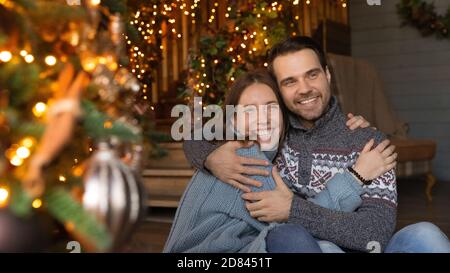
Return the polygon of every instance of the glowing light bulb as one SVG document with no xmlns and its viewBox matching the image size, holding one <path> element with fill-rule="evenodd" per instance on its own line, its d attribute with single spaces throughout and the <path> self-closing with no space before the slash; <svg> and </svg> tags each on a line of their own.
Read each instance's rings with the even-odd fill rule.
<svg viewBox="0 0 450 273">
<path fill-rule="evenodd" d="M 25 137 L 27 138 L 22 139 L 20 143 L 20 145 L 25 147 L 30 148 L 34 145 L 35 141 L 32 137 Z"/>
<path fill-rule="evenodd" d="M 16 155 L 10 160 L 10 162 L 12 165 L 17 167 L 22 165 L 23 163 L 23 159 Z"/>
<path fill-rule="evenodd" d="M 38 198 L 36 199 L 32 202 L 32 207 L 36 209 L 40 208 L 42 205 L 42 200 Z"/>
<path fill-rule="evenodd" d="M 29 54 L 24 57 L 25 61 L 25 62 L 30 63 L 32 63 L 34 60 L 34 56 L 30 54 Z"/>
<path fill-rule="evenodd" d="M 92 0 L 90 1 L 91 5 L 96 6 L 100 4 L 101 2 L 101 0 Z"/>
<path fill-rule="evenodd" d="M 7 203 L 9 195 L 9 191 L 5 188 L 1 187 L 3 188 L 0 188 L 0 207 L 5 207 Z"/>
<path fill-rule="evenodd" d="M 49 56 L 46 56 L 45 61 L 46 64 L 50 66 L 54 66 L 55 65 L 57 61 L 55 57 L 51 55 L 47 55 Z"/>
<path fill-rule="evenodd" d="M 3 51 L 1 52 L 0 53 L 0 61 L 4 62 L 8 62 L 12 59 L 12 55 L 11 52 L 7 51 Z"/>
<path fill-rule="evenodd" d="M 21 148 L 18 148 L 16 152 L 17 156 L 23 159 L 28 158 L 30 155 L 30 150 L 28 148 L 24 147 L 19 147 Z"/>
<path fill-rule="evenodd" d="M 32 110 L 33 114 L 37 117 L 42 117 L 45 113 L 47 109 L 47 105 L 46 104 L 42 102 L 38 102 L 34 107 Z"/>
</svg>

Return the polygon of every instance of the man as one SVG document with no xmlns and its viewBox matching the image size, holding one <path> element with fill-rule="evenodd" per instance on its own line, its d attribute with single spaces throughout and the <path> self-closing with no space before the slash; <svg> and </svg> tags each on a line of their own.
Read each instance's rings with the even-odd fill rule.
<svg viewBox="0 0 450 273">
<path fill-rule="evenodd" d="M 342 248 L 359 251 L 381 251 L 387 247 L 387 251 L 402 251 L 399 243 L 387 246 L 395 229 L 397 198 L 395 172 L 391 170 L 364 186 L 363 203 L 355 212 L 348 213 L 333 211 L 316 205 L 306 200 L 306 197 L 312 197 L 322 190 L 327 181 L 337 173 L 342 172 L 353 165 L 360 151 L 369 140 L 374 139 L 377 145 L 386 138 L 381 132 L 368 128 L 351 131 L 346 125 L 346 119 L 340 109 L 336 98 L 332 96 L 330 87 L 331 77 L 324 52 L 310 37 L 293 37 L 281 42 L 272 49 L 269 56 L 269 70 L 277 81 L 284 102 L 289 111 L 289 129 L 287 139 L 281 152 L 276 159 L 276 163 L 284 180 L 295 193 L 294 195 L 287 187 L 277 187 L 274 191 L 258 192 L 250 192 L 244 184 L 259 186 L 259 182 L 250 179 L 244 175 L 265 174 L 249 165 L 262 165 L 266 163 L 253 159 L 243 158 L 236 155 L 235 150 L 241 146 L 235 142 L 230 142 L 220 147 L 204 141 L 186 141 L 184 147 L 186 155 L 193 165 L 202 170 L 211 172 L 221 180 L 245 191 L 242 197 L 248 201 L 247 207 L 251 215 L 261 221 L 274 222 L 285 222 L 302 226 L 313 236 L 323 241 L 322 250 L 337 252 Z M 433 230 L 432 234 L 433 242 L 438 241 L 442 242 L 439 251 L 450 251 L 450 244 L 443 233 L 439 233 L 432 224 L 420 224 L 409 228 L 407 235 L 403 235 L 393 241 L 405 241 L 405 236 L 409 238 L 417 230 Z M 289 234 L 278 233 L 288 239 Z M 415 246 L 419 247 L 420 243 L 415 242 Z"/>
</svg>

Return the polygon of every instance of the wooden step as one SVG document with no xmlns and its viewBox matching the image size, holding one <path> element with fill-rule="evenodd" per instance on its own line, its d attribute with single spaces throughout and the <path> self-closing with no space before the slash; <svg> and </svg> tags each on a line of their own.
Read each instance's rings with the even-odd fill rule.
<svg viewBox="0 0 450 273">
<path fill-rule="evenodd" d="M 160 146 L 166 149 L 181 149 L 182 151 L 183 147 L 183 143 L 181 142 L 166 142 L 164 143 L 160 143 Z"/>
<path fill-rule="evenodd" d="M 163 196 L 153 195 L 149 195 L 149 199 L 147 201 L 147 206 L 150 207 L 157 207 L 172 208 L 176 208 L 178 207 L 180 198 L 178 197 Z"/>
<path fill-rule="evenodd" d="M 167 176 L 169 177 L 144 177 L 142 180 L 143 184 L 147 191 L 149 195 L 172 196 L 178 196 L 180 197 L 183 193 L 185 189 L 191 178 L 191 176 L 185 177 L 173 177 Z"/>
<path fill-rule="evenodd" d="M 183 177 L 181 178 L 187 177 L 191 178 L 195 171 L 194 169 L 147 169 L 143 171 L 143 176 L 146 177 Z"/>
<path fill-rule="evenodd" d="M 181 142 L 171 142 L 169 143 L 162 143 L 160 144 L 163 149 L 167 150 L 167 155 L 163 157 L 154 159 L 152 158 L 148 160 L 145 164 L 147 169 L 187 169 L 192 168 L 190 164 L 187 160 L 184 154 L 183 147 Z"/>
<path fill-rule="evenodd" d="M 148 198 L 147 205 L 151 207 L 177 207 L 178 203 L 195 171 L 194 169 L 145 169 L 142 174 L 142 182 L 148 194 Z"/>
<path fill-rule="evenodd" d="M 148 194 L 148 198 L 147 205 L 151 207 L 178 207 L 178 203 L 195 171 L 184 156 L 183 146 L 183 142 L 170 142 L 166 143 L 160 143 L 161 147 L 167 150 L 168 154 L 164 157 L 156 159 L 151 159 L 146 162 L 146 168 L 142 173 L 142 182 Z"/>
</svg>

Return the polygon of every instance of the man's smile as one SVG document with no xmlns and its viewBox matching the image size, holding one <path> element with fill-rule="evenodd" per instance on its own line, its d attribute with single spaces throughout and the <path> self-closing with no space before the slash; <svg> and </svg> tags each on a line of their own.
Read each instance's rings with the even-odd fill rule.
<svg viewBox="0 0 450 273">
<path fill-rule="evenodd" d="M 320 95 L 316 95 L 316 96 L 311 97 L 299 100 L 296 101 L 296 103 L 301 105 L 304 106 L 311 106 L 318 102 L 320 97 Z"/>
</svg>

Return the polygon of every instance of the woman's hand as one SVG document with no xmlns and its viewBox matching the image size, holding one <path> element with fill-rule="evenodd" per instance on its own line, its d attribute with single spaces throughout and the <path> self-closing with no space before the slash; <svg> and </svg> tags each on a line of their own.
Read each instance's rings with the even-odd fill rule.
<svg viewBox="0 0 450 273">
<path fill-rule="evenodd" d="M 355 117 L 352 113 L 348 113 L 347 118 L 348 116 L 348 121 L 346 122 L 347 128 L 348 126 L 350 130 L 354 130 L 358 128 L 366 128 L 370 126 L 370 123 L 361 116 L 360 115 L 356 116 Z"/>
<path fill-rule="evenodd" d="M 395 168 L 396 164 L 397 153 L 394 153 L 395 149 L 395 145 L 390 145 L 390 140 L 385 140 L 372 150 L 374 143 L 373 139 L 366 144 L 358 158 L 353 168 L 357 173 L 361 175 L 364 179 L 368 180 L 372 180 Z"/>
<path fill-rule="evenodd" d="M 270 164 L 267 160 L 258 159 L 247 157 L 243 157 L 236 154 L 237 149 L 246 147 L 250 147 L 254 143 L 249 143 L 245 144 L 240 141 L 229 141 L 218 148 L 208 156 L 205 162 L 205 167 L 216 177 L 228 184 L 245 192 L 251 192 L 250 186 L 262 187 L 262 183 L 245 175 L 257 175 L 266 176 L 270 175 L 268 171 L 251 166 L 257 166 L 255 165 L 266 166 Z"/>
</svg>

